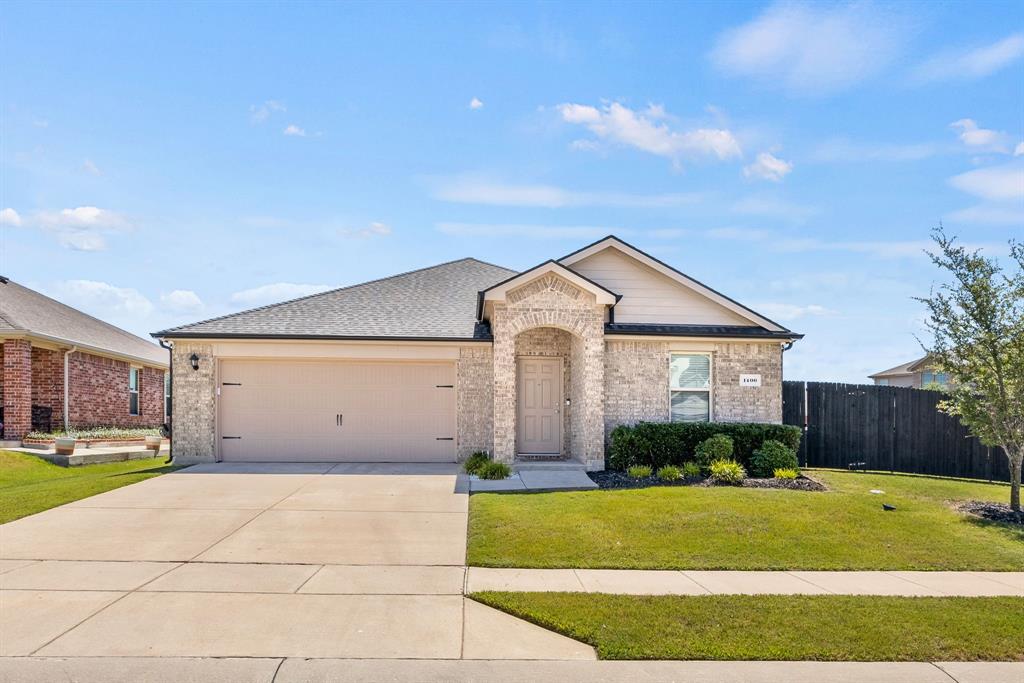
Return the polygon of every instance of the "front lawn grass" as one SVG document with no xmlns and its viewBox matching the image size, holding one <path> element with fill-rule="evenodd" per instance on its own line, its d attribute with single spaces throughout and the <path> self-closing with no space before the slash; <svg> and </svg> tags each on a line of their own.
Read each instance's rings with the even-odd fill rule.
<svg viewBox="0 0 1024 683">
<path fill-rule="evenodd" d="M 533 494 L 473 494 L 470 503 L 468 562 L 476 566 L 604 568 L 766 570 L 775 569 L 836 570 L 1024 570 L 1024 530 L 968 517 L 949 508 L 951 501 L 972 499 L 1005 502 L 1009 486 L 915 476 L 818 470 L 810 473 L 831 488 L 826 492 L 720 487 L 664 487 L 630 490 L 606 490 Z M 882 511 L 882 502 L 897 506 L 895 511 Z M 885 495 L 870 494 L 871 489 L 885 490 Z"/>
<path fill-rule="evenodd" d="M 1008 597 L 988 598 L 928 597 L 734 595 L 694 596 L 639 596 L 569 593 L 520 593 L 488 592 L 471 595 L 476 600 L 594 646 L 602 659 L 897 661 L 1024 661 L 1024 641 L 1019 630 L 1024 617 L 1024 598 Z"/>
<path fill-rule="evenodd" d="M 64 504 L 157 476 L 179 468 L 165 465 L 163 457 L 65 468 L 29 454 L 0 450 L 0 523 L 4 523 Z"/>
</svg>

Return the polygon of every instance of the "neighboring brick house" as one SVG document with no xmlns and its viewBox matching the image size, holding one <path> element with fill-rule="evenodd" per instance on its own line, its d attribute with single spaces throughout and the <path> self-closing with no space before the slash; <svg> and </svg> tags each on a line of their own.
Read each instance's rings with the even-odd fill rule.
<svg viewBox="0 0 1024 683">
<path fill-rule="evenodd" d="M 480 449 L 509 464 L 519 459 L 569 459 L 590 470 L 603 469 L 607 434 L 617 425 L 648 421 L 690 420 L 782 422 L 782 351 L 802 337 L 612 236 L 521 273 L 470 258 L 155 333 L 172 344 L 175 461 L 457 461 Z"/>
<path fill-rule="evenodd" d="M 169 365 L 167 351 L 152 343 L 106 323 L 0 276 L 0 401 L 3 440 L 19 440 L 32 429 L 49 430 L 103 426 L 159 426 L 165 422 L 165 373 Z"/>
</svg>

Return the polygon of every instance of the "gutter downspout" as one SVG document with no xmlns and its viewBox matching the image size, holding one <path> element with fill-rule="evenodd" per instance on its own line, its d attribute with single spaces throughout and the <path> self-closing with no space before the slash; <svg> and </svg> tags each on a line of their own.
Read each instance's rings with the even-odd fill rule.
<svg viewBox="0 0 1024 683">
<path fill-rule="evenodd" d="M 174 405 L 173 390 L 173 342 L 169 345 L 162 339 L 157 339 L 160 346 L 168 351 L 169 356 L 168 371 L 168 375 L 169 391 L 168 396 L 171 400 L 172 410 Z M 174 460 L 173 416 L 167 426 L 168 430 L 168 437 L 170 441 L 169 456 L 165 464 L 169 464 Z"/>
<path fill-rule="evenodd" d="M 69 433 L 70 390 L 69 355 L 77 350 L 78 346 L 73 346 L 69 349 L 65 350 L 63 357 L 63 379 L 64 389 L 63 421 L 65 436 Z"/>
</svg>

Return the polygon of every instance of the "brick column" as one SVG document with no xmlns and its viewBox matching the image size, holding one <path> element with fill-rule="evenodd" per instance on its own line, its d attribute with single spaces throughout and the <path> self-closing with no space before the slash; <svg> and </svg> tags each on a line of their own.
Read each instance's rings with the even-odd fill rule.
<svg viewBox="0 0 1024 683">
<path fill-rule="evenodd" d="M 494 318 L 492 322 L 493 346 L 493 456 L 494 460 L 512 465 L 515 461 L 516 389 L 515 333 L 506 322 L 506 317 L 500 305 L 495 305 Z"/>
<path fill-rule="evenodd" d="M 30 342 L 22 339 L 9 339 L 4 342 L 3 367 L 4 390 L 3 394 L 4 412 L 4 439 L 20 439 L 31 430 L 32 376 L 32 351 Z"/>
</svg>

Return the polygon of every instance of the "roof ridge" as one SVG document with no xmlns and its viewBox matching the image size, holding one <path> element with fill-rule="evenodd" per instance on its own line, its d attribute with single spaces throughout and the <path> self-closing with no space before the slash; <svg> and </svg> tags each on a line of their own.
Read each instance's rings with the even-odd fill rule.
<svg viewBox="0 0 1024 683">
<path fill-rule="evenodd" d="M 511 270 L 494 264 L 484 262 L 472 257 L 464 257 L 433 265 L 415 269 L 392 275 L 336 288 L 279 302 L 268 304 L 178 326 L 151 333 L 154 337 L 207 323 L 229 319 L 238 316 L 264 310 L 313 298 L 344 291 L 367 285 L 375 284 L 418 273 L 466 261 L 474 261 L 489 266 Z"/>
<path fill-rule="evenodd" d="M 65 309 L 67 309 L 78 315 L 85 317 L 124 337 L 130 338 L 158 349 L 159 347 L 143 337 L 138 336 L 113 324 L 98 318 L 79 309 L 68 305 L 56 299 L 36 290 L 8 278 L 8 284 L 13 284 L 22 289 L 52 302 Z M 10 323 L 17 325 L 18 323 L 5 316 L 1 316 Z M 34 331 L 24 326 L 20 329 L 25 329 L 30 332 Z M 76 341 L 71 338 L 66 341 Z"/>
</svg>

